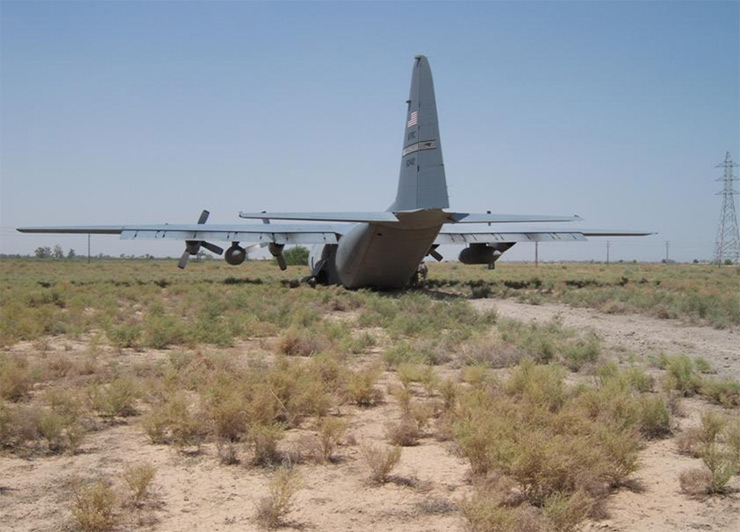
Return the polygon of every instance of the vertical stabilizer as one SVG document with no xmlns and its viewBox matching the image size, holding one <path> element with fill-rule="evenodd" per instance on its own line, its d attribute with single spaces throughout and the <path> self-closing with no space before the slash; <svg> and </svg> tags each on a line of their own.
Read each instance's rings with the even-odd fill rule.
<svg viewBox="0 0 740 532">
<path fill-rule="evenodd" d="M 449 207 L 446 181 L 443 162 L 433 82 L 429 62 L 425 56 L 416 56 L 414 64 L 405 126 L 403 147 L 398 188 L 396 199 L 389 210 L 394 212 L 421 209 L 440 209 Z"/>
</svg>

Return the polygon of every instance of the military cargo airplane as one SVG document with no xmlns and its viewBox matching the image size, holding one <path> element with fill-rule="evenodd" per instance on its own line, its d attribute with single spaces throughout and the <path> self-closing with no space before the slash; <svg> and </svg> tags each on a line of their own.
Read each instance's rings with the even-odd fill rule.
<svg viewBox="0 0 740 532">
<path fill-rule="evenodd" d="M 511 215 L 506 214 L 450 212 L 432 75 L 427 57 L 415 56 L 405 122 L 399 179 L 395 202 L 384 212 L 293 213 L 289 212 L 242 212 L 238 215 L 244 219 L 262 220 L 262 224 L 206 225 L 209 211 L 203 211 L 197 224 L 183 225 L 166 224 L 154 225 L 40 227 L 24 227 L 17 230 L 27 233 L 119 234 L 122 239 L 172 239 L 185 241 L 185 250 L 177 266 L 184 269 L 190 256 L 195 255 L 203 248 L 224 257 L 231 266 L 243 263 L 251 249 L 266 245 L 283 270 L 286 266 L 282 253 L 284 245 L 305 244 L 312 245 L 308 263 L 312 281 L 324 284 L 339 284 L 351 289 L 365 287 L 384 289 L 402 288 L 410 284 L 425 257 L 443 258 L 437 250 L 439 245 L 460 244 L 467 246 L 458 255 L 463 264 L 486 264 L 493 266 L 502 254 L 518 242 L 561 242 L 582 241 L 592 236 L 643 236 L 651 233 L 643 231 L 592 231 L 581 229 L 500 230 L 467 230 L 454 227 L 463 224 L 495 224 L 507 223 L 568 222 L 581 220 L 576 216 Z M 210 241 L 223 241 L 232 243 L 226 250 Z M 273 220 L 311 223 L 273 224 Z M 241 242 L 255 243 L 245 249 Z"/>
</svg>

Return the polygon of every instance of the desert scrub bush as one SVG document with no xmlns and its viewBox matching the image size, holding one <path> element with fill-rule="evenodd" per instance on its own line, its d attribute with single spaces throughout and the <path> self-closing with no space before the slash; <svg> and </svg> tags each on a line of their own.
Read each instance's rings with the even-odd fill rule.
<svg viewBox="0 0 740 532">
<path fill-rule="evenodd" d="M 72 481 L 72 493 L 73 497 L 71 511 L 73 519 L 80 529 L 86 532 L 103 532 L 113 529 L 119 521 L 119 517 L 116 512 L 117 496 L 109 484 L 103 480 L 90 483 L 83 483 L 79 481 Z"/>
<path fill-rule="evenodd" d="M 280 353 L 289 356 L 300 356 L 307 357 L 326 350 L 331 347 L 331 343 L 329 339 L 313 329 L 291 327 L 279 336 L 277 347 Z"/>
<path fill-rule="evenodd" d="M 671 433 L 671 416 L 667 405 L 663 397 L 644 395 L 639 397 L 640 405 L 640 412 L 639 429 L 642 435 L 649 439 L 665 437 Z"/>
<path fill-rule="evenodd" d="M 710 471 L 704 468 L 693 468 L 681 472 L 679 476 L 679 480 L 681 491 L 692 496 L 701 496 L 709 494 L 711 492 L 712 480 L 712 476 Z"/>
<path fill-rule="evenodd" d="M 154 349 L 163 349 L 172 345 L 182 345 L 188 343 L 188 338 L 186 326 L 174 316 L 159 313 L 155 312 L 150 314 L 144 321 L 143 338 L 143 344 Z"/>
<path fill-rule="evenodd" d="M 526 351 L 516 345 L 498 341 L 489 334 L 478 334 L 463 343 L 460 347 L 460 353 L 462 362 L 467 365 L 483 366 L 496 369 L 514 366 L 518 364 L 526 355 Z"/>
<path fill-rule="evenodd" d="M 122 476 L 124 482 L 128 488 L 131 504 L 136 507 L 140 507 L 148 495 L 156 473 L 156 468 L 149 463 L 129 464 L 124 469 Z"/>
<path fill-rule="evenodd" d="M 365 369 L 354 371 L 349 373 L 346 383 L 345 395 L 347 400 L 360 406 L 372 406 L 382 401 L 383 397 L 382 391 L 376 388 L 376 384 L 381 374 L 381 369 L 377 366 L 372 366 Z"/>
<path fill-rule="evenodd" d="M 278 450 L 278 444 L 284 436 L 284 427 L 280 425 L 274 424 L 272 425 L 254 425 L 249 427 L 248 434 L 248 440 L 251 448 L 252 456 L 252 464 L 259 466 L 269 466 L 280 462 L 281 456 Z"/>
<path fill-rule="evenodd" d="M 243 399 L 237 393 L 223 399 L 212 401 L 207 410 L 213 429 L 215 436 L 220 440 L 231 442 L 238 442 L 246 432 L 247 428 L 247 413 Z"/>
<path fill-rule="evenodd" d="M 191 402 L 183 392 L 177 392 L 169 395 L 164 402 L 154 405 L 150 411 L 142 417 L 142 428 L 153 443 L 172 443 L 180 447 L 195 446 L 199 448 L 207 435 L 207 420 L 203 413 L 191 406 Z"/>
<path fill-rule="evenodd" d="M 595 336 L 591 336 L 585 339 L 579 339 L 563 346 L 561 350 L 561 357 L 564 364 L 571 370 L 576 371 L 580 370 L 585 364 L 596 362 L 601 353 L 601 349 L 599 340 Z"/>
<path fill-rule="evenodd" d="M 137 412 L 134 405 L 141 392 L 139 384 L 134 377 L 125 375 L 114 378 L 108 385 L 94 385 L 89 389 L 88 394 L 92 407 L 102 415 L 108 417 L 114 417 L 121 416 L 123 417 L 135 415 Z"/>
<path fill-rule="evenodd" d="M 132 348 L 137 349 L 140 347 L 143 328 L 140 324 L 134 323 L 121 323 L 123 324 L 109 326 L 106 331 L 108 338 L 112 345 L 120 349 L 127 348 Z"/>
<path fill-rule="evenodd" d="M 684 471 L 680 478 L 682 490 L 691 495 L 712 495 L 726 492 L 729 481 L 735 474 L 740 473 L 740 422 L 732 421 L 725 415 L 710 411 L 704 411 L 701 416 L 701 426 L 687 434 L 685 441 L 680 442 L 679 451 L 701 457 L 704 468 Z"/>
<path fill-rule="evenodd" d="M 398 422 L 386 424 L 386 436 L 391 443 L 396 446 L 414 446 L 418 444 L 421 433 L 417 424 L 414 420 L 407 416 L 403 416 Z"/>
<path fill-rule="evenodd" d="M 684 396 L 692 396 L 698 392 L 701 386 L 701 378 L 695 371 L 693 362 L 687 355 L 679 355 L 668 359 L 665 368 L 667 372 L 663 380 L 663 387 L 667 390 L 674 390 Z"/>
<path fill-rule="evenodd" d="M 390 448 L 386 448 L 380 447 L 368 442 L 363 442 L 360 447 L 361 452 L 364 461 L 369 471 L 371 481 L 376 484 L 383 484 L 387 482 L 392 471 L 398 463 L 400 459 L 402 451 L 400 446 L 394 446 Z"/>
<path fill-rule="evenodd" d="M 458 395 L 458 386 L 451 378 L 446 378 L 437 384 L 437 389 L 442 398 L 443 409 L 446 411 L 451 411 L 456 404 Z"/>
<path fill-rule="evenodd" d="M 719 380 L 706 378 L 702 380 L 699 390 L 699 394 L 710 398 L 715 402 L 723 406 L 728 408 L 740 406 L 740 383 L 730 379 Z"/>
<path fill-rule="evenodd" d="M 320 446 L 321 458 L 324 462 L 328 462 L 332 461 L 333 455 L 337 445 L 341 440 L 345 433 L 347 428 L 347 421 L 339 418 L 326 417 L 321 419 L 318 425 L 318 438 Z"/>
<path fill-rule="evenodd" d="M 553 411 L 557 410 L 565 400 L 564 371 L 562 367 L 557 365 L 536 365 L 530 360 L 525 360 L 516 368 L 512 372 L 505 385 L 506 390 L 509 395 L 518 396 L 534 404 L 546 406 Z"/>
<path fill-rule="evenodd" d="M 696 371 L 702 374 L 711 374 L 716 373 L 711 364 L 706 358 L 699 356 L 694 358 L 694 364 Z"/>
<path fill-rule="evenodd" d="M 295 494 L 302 488 L 302 481 L 296 470 L 283 467 L 279 469 L 270 483 L 268 489 L 268 495 L 260 500 L 257 506 L 256 518 L 258 523 L 265 528 L 271 529 L 279 527 L 286 516 L 291 511 Z"/>
<path fill-rule="evenodd" d="M 498 498 L 491 497 L 490 493 L 481 493 L 477 490 L 473 497 L 463 500 L 461 507 L 461 511 L 466 530 L 470 532 L 547 532 L 546 524 L 533 508 L 525 504 L 517 507 L 511 507 L 502 503 Z"/>
<path fill-rule="evenodd" d="M 25 397 L 29 391 L 32 384 L 31 376 L 29 371 L 28 364 L 25 360 L 4 354 L 0 354 L 0 397 L 7 400 L 17 401 Z"/>
<path fill-rule="evenodd" d="M 305 416 L 324 416 L 332 404 L 333 400 L 327 385 L 317 372 L 317 366 L 308 365 L 284 357 L 277 360 L 265 375 L 265 382 L 268 392 L 274 396 L 279 406 L 279 416 L 277 420 L 286 423 L 290 426 L 297 426 Z"/>
<path fill-rule="evenodd" d="M 726 448 L 726 446 L 718 442 L 714 442 L 705 445 L 701 448 L 700 455 L 703 462 L 710 475 L 709 494 L 717 494 L 726 492 L 727 484 L 734 474 L 738 473 L 738 464 L 734 454 Z"/>
<path fill-rule="evenodd" d="M 594 498 L 583 490 L 579 490 L 571 494 L 557 493 L 549 497 L 545 502 L 543 510 L 544 515 L 550 528 L 557 532 L 574 532 L 580 529 L 580 523 L 588 517 L 594 506 Z"/>
</svg>

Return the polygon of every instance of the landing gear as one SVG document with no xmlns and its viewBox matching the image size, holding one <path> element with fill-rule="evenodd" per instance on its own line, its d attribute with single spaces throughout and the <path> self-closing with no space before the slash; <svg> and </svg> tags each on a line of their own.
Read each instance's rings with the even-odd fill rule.
<svg viewBox="0 0 740 532">
<path fill-rule="evenodd" d="M 421 288 L 425 286 L 428 272 L 428 268 L 425 263 L 422 262 L 417 269 L 413 275 L 410 281 L 410 286 L 413 288 Z"/>
</svg>

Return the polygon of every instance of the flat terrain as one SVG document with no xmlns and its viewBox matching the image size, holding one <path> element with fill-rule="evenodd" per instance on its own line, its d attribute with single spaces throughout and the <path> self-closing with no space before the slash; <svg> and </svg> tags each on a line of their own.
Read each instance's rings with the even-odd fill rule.
<svg viewBox="0 0 740 532">
<path fill-rule="evenodd" d="M 736 474 L 719 495 L 687 495 L 678 480 L 684 470 L 702 467 L 702 457 L 680 451 L 680 438 L 703 424 L 706 412 L 718 412 L 729 426 L 738 422 L 740 395 L 713 395 L 707 383 L 736 381 L 740 375 L 740 269 L 702 266 L 580 265 L 502 265 L 495 271 L 444 264 L 431 268 L 428 288 L 394 295 L 294 285 L 305 269 L 289 268 L 285 274 L 262 262 L 236 270 L 215 262 L 193 262 L 183 274 L 169 261 L 2 261 L 1 368 L 4 388 L 0 418 L 0 531 L 79 530 L 72 513 L 78 484 L 101 480 L 116 493 L 111 530 L 258 530 L 267 525 L 257 514 L 281 469 L 292 469 L 300 485 L 277 527 L 317 530 L 527 530 L 523 515 L 535 515 L 538 530 L 680 531 L 740 529 L 740 481 Z M 465 431 L 466 416 L 480 415 L 474 404 L 476 392 L 522 412 L 577 414 L 578 385 L 604 391 L 613 373 L 641 371 L 640 389 L 617 397 L 634 405 L 655 400 L 671 410 L 668 430 L 649 432 L 635 424 L 637 467 L 605 490 L 584 484 L 591 500 L 581 521 L 566 525 L 552 508 L 560 496 L 578 509 L 567 482 L 539 503 L 516 461 L 492 460 L 484 473 L 474 472 L 475 455 Z M 372 482 L 364 454 L 369 446 L 391 449 L 393 429 L 412 419 L 417 423 L 412 445 L 402 444 L 400 460 L 383 483 Z M 534 360 L 539 368 L 567 367 L 552 394 L 564 393 L 562 407 L 541 396 L 548 408 L 533 406 L 535 390 L 517 392 L 513 380 L 526 374 L 523 360 Z M 148 463 L 157 470 L 144 502 L 132 504 L 121 474 L 128 466 Z M 470 507 L 481 495 L 503 501 L 495 512 L 516 516 L 497 528 L 474 520 Z M 346 424 L 328 460 L 320 459 L 320 435 L 327 418 Z M 279 427 L 275 454 L 258 464 L 256 435 L 265 427 Z M 693 389 L 684 389 L 669 379 L 684 354 L 689 362 Z M 25 419 L 43 419 L 46 412 L 61 412 L 58 432 L 43 425 L 21 431 Z M 181 426 L 168 417 L 159 441 L 150 423 L 184 403 Z M 612 426 L 605 405 L 593 422 Z M 73 446 L 72 428 L 84 427 L 82 440 Z M 17 395 L 5 391 L 20 382 Z"/>
</svg>

